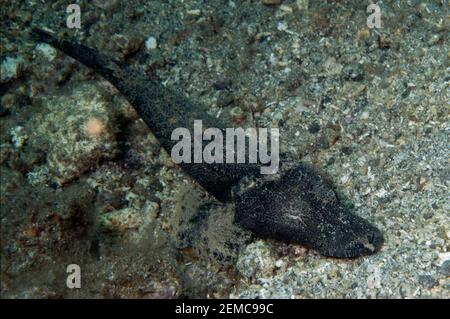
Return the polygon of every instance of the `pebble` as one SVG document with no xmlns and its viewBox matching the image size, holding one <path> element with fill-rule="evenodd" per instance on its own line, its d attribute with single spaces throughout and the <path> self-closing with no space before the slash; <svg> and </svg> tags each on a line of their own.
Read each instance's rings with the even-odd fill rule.
<svg viewBox="0 0 450 319">
<path fill-rule="evenodd" d="M 309 0 L 296 0 L 296 4 L 298 9 L 300 10 L 298 11 L 307 11 L 309 6 Z"/>
<path fill-rule="evenodd" d="M 42 54 L 47 60 L 51 62 L 52 61 L 56 58 L 57 54 L 57 53 L 56 49 L 45 43 L 40 43 L 36 45 L 36 50 Z"/>
<path fill-rule="evenodd" d="M 268 245 L 262 241 L 258 241 L 248 245 L 242 252 L 239 257 L 237 262 L 236 267 L 240 274 L 248 279 L 253 278 L 259 278 L 267 276 L 271 274 L 273 270 L 273 266 L 275 263 L 271 254 L 271 251 Z"/>
<path fill-rule="evenodd" d="M 366 112 L 366 111 L 362 113 L 360 117 L 362 120 L 366 120 L 368 119 L 370 115 L 369 116 L 369 112 Z"/>
<path fill-rule="evenodd" d="M 280 268 L 283 267 L 284 263 L 284 261 L 280 259 L 275 262 L 275 266 L 276 268 Z"/>
<path fill-rule="evenodd" d="M 289 6 L 285 5 L 281 5 L 280 8 L 280 10 L 287 14 L 289 14 L 293 13 L 293 9 Z"/>
<path fill-rule="evenodd" d="M 196 16 L 200 16 L 201 14 L 201 10 L 199 9 L 194 9 L 192 10 L 188 10 L 186 13 L 189 15 Z"/>
<path fill-rule="evenodd" d="M 350 175 L 346 174 L 348 175 L 344 175 L 340 178 L 340 182 L 343 184 L 346 184 L 349 180 L 350 179 Z"/>
<path fill-rule="evenodd" d="M 319 123 L 315 122 L 314 122 L 308 126 L 308 132 L 312 134 L 315 134 L 319 132 L 320 131 L 320 127 Z"/>
<path fill-rule="evenodd" d="M 118 50 L 120 52 L 125 56 L 127 56 L 139 50 L 142 44 L 142 40 L 138 38 L 133 37 L 126 35 L 120 34 L 116 34 L 112 36 L 112 41 Z"/>
<path fill-rule="evenodd" d="M 438 281 L 430 275 L 419 275 L 418 279 L 419 283 L 429 289 L 437 285 L 438 283 Z"/>
<path fill-rule="evenodd" d="M 10 133 L 11 137 L 11 141 L 16 148 L 20 148 L 23 147 L 28 139 L 28 135 L 26 132 L 25 128 L 21 126 L 18 126 L 12 129 L 11 129 Z"/>
<path fill-rule="evenodd" d="M 431 45 L 437 44 L 440 40 L 440 36 L 439 34 L 435 34 L 433 35 L 432 35 L 428 41 L 428 44 Z"/>
<path fill-rule="evenodd" d="M 345 80 L 360 81 L 364 80 L 364 70 L 362 66 L 358 64 L 354 64 L 352 65 L 348 65 L 343 68 L 342 72 Z"/>
<path fill-rule="evenodd" d="M 233 94 L 227 91 L 221 91 L 221 92 L 218 97 L 217 102 L 217 106 L 221 108 L 225 107 L 233 103 L 234 99 L 234 98 Z"/>
<path fill-rule="evenodd" d="M 440 265 L 439 272 L 446 277 L 450 277 L 450 260 L 446 260 L 441 266 Z"/>
<path fill-rule="evenodd" d="M 157 41 L 155 37 L 151 36 L 147 38 L 145 42 L 145 46 L 147 50 L 152 50 L 157 48 Z"/>
<path fill-rule="evenodd" d="M 234 108 L 230 110 L 230 114 L 232 118 L 234 123 L 237 124 L 238 124 L 245 120 L 246 116 L 245 112 L 239 107 L 234 107 Z"/>
<path fill-rule="evenodd" d="M 1 63 L 0 68 L 0 83 L 5 83 L 18 78 L 20 76 L 22 69 L 23 64 L 23 60 L 19 57 L 11 58 L 13 57 L 8 57 Z"/>
<path fill-rule="evenodd" d="M 281 0 L 262 0 L 262 3 L 265 5 L 277 5 L 281 4 Z"/>
</svg>

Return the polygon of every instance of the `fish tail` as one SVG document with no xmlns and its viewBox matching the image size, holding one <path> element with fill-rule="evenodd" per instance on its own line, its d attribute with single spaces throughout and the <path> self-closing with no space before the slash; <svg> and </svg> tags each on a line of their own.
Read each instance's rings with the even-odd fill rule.
<svg viewBox="0 0 450 319">
<path fill-rule="evenodd" d="M 98 73 L 113 84 L 117 84 L 121 81 L 122 75 L 122 68 L 109 57 L 91 48 L 65 40 L 59 39 L 51 34 L 51 33 L 40 28 L 34 27 L 32 30 L 32 36 L 39 42 L 46 43 L 70 56 Z"/>
</svg>

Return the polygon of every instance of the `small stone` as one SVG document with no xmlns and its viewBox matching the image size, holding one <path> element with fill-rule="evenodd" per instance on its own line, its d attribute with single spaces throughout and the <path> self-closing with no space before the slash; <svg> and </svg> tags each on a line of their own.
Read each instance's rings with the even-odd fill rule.
<svg viewBox="0 0 450 319">
<path fill-rule="evenodd" d="M 288 30 L 288 24 L 284 21 L 280 21 L 279 23 L 278 21 L 277 28 L 280 31 L 284 31 Z"/>
<path fill-rule="evenodd" d="M 113 211 L 100 215 L 98 219 L 99 226 L 105 231 L 117 233 L 124 233 L 129 230 L 136 230 L 144 236 L 146 226 L 154 220 L 159 209 L 159 205 L 154 202 L 146 202 L 142 209 L 137 209 L 128 207 L 126 208 Z"/>
<path fill-rule="evenodd" d="M 309 6 L 309 0 L 296 0 L 296 4 L 298 9 L 300 10 L 298 11 L 304 12 L 302 11 L 307 11 Z"/>
<path fill-rule="evenodd" d="M 446 252 L 444 253 L 440 253 L 438 256 L 438 265 L 442 266 L 445 262 L 450 260 L 450 252 Z"/>
<path fill-rule="evenodd" d="M 51 62 L 52 61 L 56 58 L 57 54 L 57 53 L 56 49 L 45 43 L 40 43 L 36 45 L 36 50 L 42 55 L 49 61 Z"/>
<path fill-rule="evenodd" d="M 425 212 L 423 216 L 424 218 L 424 219 L 428 220 L 432 218 L 433 217 L 433 213 L 431 212 Z"/>
<path fill-rule="evenodd" d="M 221 91 L 218 97 L 217 102 L 217 106 L 221 108 L 225 107 L 233 103 L 234 99 L 234 98 L 233 94 L 227 91 Z"/>
<path fill-rule="evenodd" d="M 428 41 L 428 44 L 431 45 L 438 44 L 436 43 L 440 42 L 441 38 L 439 34 L 436 34 L 432 35 Z"/>
<path fill-rule="evenodd" d="M 293 13 L 293 11 L 292 7 L 291 7 L 287 5 L 281 5 L 280 8 L 281 11 L 287 14 L 289 14 Z"/>
<path fill-rule="evenodd" d="M 365 40 L 365 39 L 369 38 L 370 34 L 370 30 L 368 28 L 364 28 L 360 30 L 357 33 L 357 38 L 361 40 Z"/>
<path fill-rule="evenodd" d="M 366 120 L 368 119 L 370 115 L 369 116 L 369 112 L 363 112 L 360 117 L 362 120 Z"/>
<path fill-rule="evenodd" d="M 350 179 L 350 175 L 346 174 L 348 175 L 344 175 L 340 178 L 340 182 L 343 184 L 346 184 L 349 180 Z"/>
<path fill-rule="evenodd" d="M 282 0 L 262 0 L 262 3 L 265 5 L 277 5 L 281 4 Z"/>
<path fill-rule="evenodd" d="M 450 277 L 450 260 L 446 260 L 440 267 L 438 272 L 446 277 Z"/>
<path fill-rule="evenodd" d="M 12 128 L 10 132 L 11 138 L 11 142 L 13 143 L 14 147 L 19 148 L 23 147 L 28 139 L 29 138 L 27 133 L 26 132 L 25 128 L 21 126 L 19 126 Z"/>
<path fill-rule="evenodd" d="M 319 123 L 315 122 L 311 123 L 308 127 L 308 132 L 312 134 L 315 134 L 319 132 L 320 131 L 320 127 Z"/>
<path fill-rule="evenodd" d="M 401 284 L 399 290 L 400 295 L 404 298 L 411 297 L 413 296 L 413 288 L 406 284 Z"/>
<path fill-rule="evenodd" d="M 122 53 L 123 57 L 124 58 L 138 51 L 141 47 L 142 43 L 142 39 L 141 39 L 131 36 L 120 34 L 116 34 L 112 36 L 112 41 L 118 51 Z"/>
<path fill-rule="evenodd" d="M 229 89 L 232 87 L 233 83 L 231 79 L 227 78 L 220 78 L 222 79 L 218 79 L 213 85 L 213 88 L 217 90 L 222 90 Z"/>
<path fill-rule="evenodd" d="M 341 73 L 342 71 L 343 66 L 341 64 L 337 63 L 336 59 L 333 57 L 331 57 L 327 59 L 324 64 L 324 68 L 329 75 L 337 75 Z"/>
<path fill-rule="evenodd" d="M 230 114 L 232 118 L 234 123 L 238 124 L 245 120 L 246 119 L 246 115 L 244 111 L 239 107 L 234 107 L 234 108 L 230 110 Z"/>
<path fill-rule="evenodd" d="M 352 124 L 353 120 L 352 116 L 350 115 L 346 115 L 344 119 L 345 123 L 348 124 Z"/>
<path fill-rule="evenodd" d="M 322 149 L 328 149 L 330 146 L 330 141 L 329 136 L 323 134 L 317 139 L 316 146 Z"/>
<path fill-rule="evenodd" d="M 373 265 L 369 265 L 367 269 L 368 272 L 371 273 L 368 277 L 367 280 L 367 287 L 370 289 L 377 288 L 377 289 L 381 288 L 381 269 L 377 266 Z"/>
<path fill-rule="evenodd" d="M 190 10 L 187 10 L 187 14 L 193 16 L 200 16 L 201 14 L 201 10 L 199 9 L 194 9 Z"/>
<path fill-rule="evenodd" d="M 247 279 L 264 277 L 270 275 L 273 271 L 273 266 L 275 262 L 272 255 L 268 245 L 262 241 L 258 241 L 248 245 L 241 253 L 236 264 L 236 267 L 240 274 L 247 278 Z"/>
<path fill-rule="evenodd" d="M 378 38 L 378 45 L 379 49 L 386 50 L 390 48 L 391 46 L 391 41 L 390 39 L 380 35 Z"/>
<path fill-rule="evenodd" d="M 438 281 L 430 275 L 419 275 L 418 280 L 421 285 L 429 289 L 432 288 L 438 284 Z"/>
<path fill-rule="evenodd" d="M 147 50 L 153 50 L 157 48 L 157 41 L 155 37 L 151 36 L 147 38 L 145 42 L 145 46 Z"/>
<path fill-rule="evenodd" d="M 348 146 L 343 146 L 341 150 L 342 152 L 342 154 L 346 155 L 350 155 L 352 152 L 352 148 Z"/>
<path fill-rule="evenodd" d="M 352 65 L 348 65 L 344 67 L 342 71 L 344 79 L 347 80 L 358 81 L 362 81 L 364 78 L 364 70 L 362 66 L 358 64 L 354 64 Z"/>
<path fill-rule="evenodd" d="M 5 83 L 18 78 L 20 76 L 22 69 L 23 64 L 23 60 L 19 57 L 14 58 L 10 57 L 8 57 L 1 63 L 0 68 L 0 83 Z"/>
</svg>

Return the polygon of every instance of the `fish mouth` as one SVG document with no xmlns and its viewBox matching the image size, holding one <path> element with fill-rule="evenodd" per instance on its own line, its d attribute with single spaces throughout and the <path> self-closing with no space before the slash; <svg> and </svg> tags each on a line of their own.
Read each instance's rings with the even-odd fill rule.
<svg viewBox="0 0 450 319">
<path fill-rule="evenodd" d="M 317 249 L 321 254 L 328 257 L 339 258 L 356 258 L 373 254 L 378 252 L 381 248 L 384 242 L 384 239 L 381 232 L 373 226 L 373 230 L 365 233 L 365 235 L 355 236 L 356 240 L 351 241 L 345 245 L 341 244 L 336 246 L 332 245 L 330 247 L 322 249 Z"/>
<path fill-rule="evenodd" d="M 323 256 L 337 258 L 354 258 L 374 254 L 380 250 L 384 241 L 382 234 L 377 228 L 364 219 L 353 213 L 340 202 L 333 188 L 315 169 L 308 165 L 300 163 L 281 174 L 279 179 L 261 183 L 239 194 L 235 200 L 235 223 L 261 237 L 270 238 L 298 244 L 315 250 Z"/>
</svg>

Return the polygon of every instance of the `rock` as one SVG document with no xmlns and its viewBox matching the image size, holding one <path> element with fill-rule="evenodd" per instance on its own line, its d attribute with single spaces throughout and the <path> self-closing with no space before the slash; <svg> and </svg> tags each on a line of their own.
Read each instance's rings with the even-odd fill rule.
<svg viewBox="0 0 450 319">
<path fill-rule="evenodd" d="M 23 66 L 23 62 L 22 58 L 18 57 L 13 58 L 11 57 L 6 57 L 6 59 L 1 63 L 0 68 L 0 83 L 5 83 L 13 80 L 18 78 L 21 74 Z"/>
<path fill-rule="evenodd" d="M 148 201 L 144 206 L 143 209 L 138 209 L 129 207 L 113 211 L 100 215 L 98 219 L 99 224 L 104 231 L 109 231 L 115 233 L 125 233 L 126 231 L 134 229 L 134 230 L 141 231 L 145 229 L 145 227 L 155 219 L 159 207 L 157 203 Z"/>
<path fill-rule="evenodd" d="M 231 89 L 233 85 L 233 83 L 232 79 L 228 78 L 220 78 L 213 84 L 213 88 L 217 90 L 220 90 Z"/>
<path fill-rule="evenodd" d="M 100 159 L 106 159 L 114 157 L 117 152 L 117 145 L 115 136 L 116 128 L 111 111 L 111 107 L 95 86 L 89 85 L 82 85 L 74 89 L 70 96 L 54 96 L 43 100 L 43 113 L 36 116 L 29 129 L 30 135 L 30 143 L 36 146 L 43 144 L 48 144 L 47 160 L 45 164 L 46 168 L 40 167 L 30 174 L 36 174 L 40 171 L 48 171 L 50 179 L 60 185 L 64 184 L 78 177 L 88 170 L 95 167 Z"/>
<path fill-rule="evenodd" d="M 291 7 L 287 5 L 281 5 L 280 7 L 280 11 L 284 13 L 285 14 L 292 14 L 293 12 L 293 11 L 292 7 Z"/>
<path fill-rule="evenodd" d="M 282 0 L 262 0 L 262 3 L 265 5 L 277 5 L 281 4 Z"/>
<path fill-rule="evenodd" d="M 277 260 L 275 263 L 275 267 L 278 268 L 282 268 L 285 264 L 285 262 L 281 259 Z"/>
<path fill-rule="evenodd" d="M 370 36 L 370 30 L 367 28 L 361 28 L 363 29 L 358 30 L 357 34 L 357 38 L 362 41 L 368 39 Z"/>
<path fill-rule="evenodd" d="M 45 43 L 40 43 L 36 45 L 36 50 L 50 62 L 54 60 L 56 58 L 57 54 L 57 53 L 56 49 Z"/>
<path fill-rule="evenodd" d="M 11 140 L 12 144 L 13 142 L 14 147 L 19 148 L 23 147 L 28 139 L 29 138 L 27 133 L 24 127 L 20 126 L 17 126 L 10 130 Z"/>
<path fill-rule="evenodd" d="M 268 244 L 263 241 L 258 241 L 248 245 L 239 256 L 236 266 L 238 271 L 247 279 L 255 279 L 267 276 L 272 274 L 275 265 L 275 261 L 273 257 L 269 248 Z"/>
<path fill-rule="evenodd" d="M 368 276 L 367 281 L 367 287 L 370 289 L 377 288 L 377 289 L 381 288 L 381 280 L 382 282 L 381 275 L 381 270 L 378 266 L 370 264 L 369 266 L 368 264 L 367 271 L 368 273 L 372 273 Z"/>
<path fill-rule="evenodd" d="M 230 110 L 230 114 L 235 124 L 238 124 L 242 122 L 246 119 L 246 114 L 240 107 L 236 106 Z"/>
<path fill-rule="evenodd" d="M 308 132 L 312 134 L 315 134 L 319 132 L 320 130 L 320 124 L 316 122 L 311 123 L 308 127 Z"/>
<path fill-rule="evenodd" d="M 437 44 L 441 41 L 441 37 L 440 34 L 433 34 L 435 35 L 431 35 L 427 42 L 430 46 L 433 45 Z"/>
<path fill-rule="evenodd" d="M 400 283 L 399 292 L 402 298 L 410 298 L 414 296 L 414 290 L 412 287 L 405 283 L 401 284 Z"/>
<path fill-rule="evenodd" d="M 112 36 L 112 42 L 115 47 L 115 50 L 119 51 L 122 55 L 123 60 L 124 59 L 128 56 L 136 52 L 141 48 L 142 44 L 142 39 L 132 36 L 120 34 L 116 34 Z"/>
<path fill-rule="evenodd" d="M 364 78 L 364 68 L 359 64 L 351 64 L 353 65 L 348 65 L 344 67 L 342 71 L 343 77 L 346 80 L 358 81 L 362 81 Z"/>
<path fill-rule="evenodd" d="M 343 67 L 340 63 L 338 63 L 334 57 L 330 57 L 325 61 L 323 66 L 325 70 L 329 76 L 341 74 Z"/>
<path fill-rule="evenodd" d="M 153 50 L 157 48 L 157 41 L 155 37 L 151 36 L 147 38 L 145 42 L 145 46 L 147 50 Z"/>
<path fill-rule="evenodd" d="M 221 91 L 221 92 L 218 97 L 217 102 L 217 106 L 221 108 L 225 107 L 233 103 L 234 102 L 234 98 L 233 94 L 227 91 Z"/>
<path fill-rule="evenodd" d="M 309 0 L 296 0 L 296 4 L 298 9 L 299 9 L 300 12 L 304 12 L 308 10 L 309 4 Z"/>
<path fill-rule="evenodd" d="M 438 281 L 430 275 L 419 275 L 418 280 L 421 285 L 429 289 L 432 288 L 438 284 Z"/>
<path fill-rule="evenodd" d="M 201 15 L 201 10 L 199 9 L 193 9 L 191 10 L 187 10 L 186 14 L 187 13 L 189 15 L 193 16 L 197 16 L 197 17 Z"/>
<path fill-rule="evenodd" d="M 365 112 L 367 111 L 363 112 L 362 112 L 360 116 L 360 119 L 365 120 L 369 119 L 370 115 L 369 112 Z"/>
<path fill-rule="evenodd" d="M 445 260 L 447 261 L 443 262 L 439 269 L 439 273 L 446 277 L 450 277 L 450 260 Z"/>
</svg>

